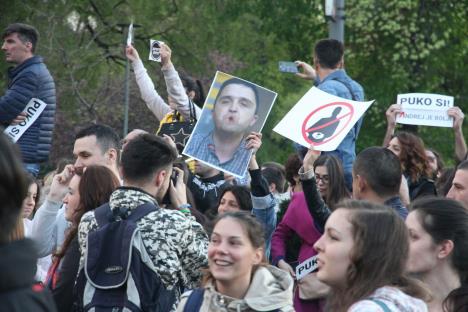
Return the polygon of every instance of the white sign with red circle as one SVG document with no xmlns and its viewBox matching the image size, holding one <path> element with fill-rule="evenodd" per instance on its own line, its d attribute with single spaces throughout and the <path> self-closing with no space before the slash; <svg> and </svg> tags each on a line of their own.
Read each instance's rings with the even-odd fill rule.
<svg viewBox="0 0 468 312">
<path fill-rule="evenodd" d="M 313 145 L 316 150 L 325 151 L 331 151 L 336 149 L 349 131 L 363 115 L 374 101 L 363 102 L 359 102 L 341 98 L 327 93 L 313 86 L 275 127 L 274 131 L 306 147 Z"/>
</svg>

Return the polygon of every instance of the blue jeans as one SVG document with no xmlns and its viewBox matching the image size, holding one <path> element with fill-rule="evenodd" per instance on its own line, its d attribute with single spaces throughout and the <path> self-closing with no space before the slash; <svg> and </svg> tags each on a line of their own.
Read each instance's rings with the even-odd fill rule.
<svg viewBox="0 0 468 312">
<path fill-rule="evenodd" d="M 36 178 L 37 178 L 38 175 L 40 170 L 40 164 L 36 163 L 24 163 L 24 167 L 26 171 Z"/>
</svg>

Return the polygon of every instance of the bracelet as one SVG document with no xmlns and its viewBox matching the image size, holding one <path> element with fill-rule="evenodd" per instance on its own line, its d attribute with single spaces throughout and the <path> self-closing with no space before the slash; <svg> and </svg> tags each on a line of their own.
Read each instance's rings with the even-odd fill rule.
<svg viewBox="0 0 468 312">
<path fill-rule="evenodd" d="M 178 211 L 182 212 L 183 214 L 190 215 L 191 213 L 190 208 L 191 208 L 193 207 L 189 204 L 183 204 L 178 207 Z"/>
</svg>

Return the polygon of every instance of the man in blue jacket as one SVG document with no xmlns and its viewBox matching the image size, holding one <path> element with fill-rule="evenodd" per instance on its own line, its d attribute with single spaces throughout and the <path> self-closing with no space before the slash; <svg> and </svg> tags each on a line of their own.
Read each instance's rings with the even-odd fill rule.
<svg viewBox="0 0 468 312">
<path fill-rule="evenodd" d="M 349 77 L 344 70 L 344 49 L 343 45 L 340 41 L 332 39 L 322 39 L 316 43 L 314 49 L 313 66 L 298 60 L 296 63 L 303 71 L 297 74 L 299 77 L 315 81 L 315 85 L 321 90 L 336 96 L 356 101 L 364 101 L 364 91 L 361 85 Z M 355 149 L 355 145 L 362 122 L 362 117 L 349 132 L 340 144 L 335 151 L 325 153 L 330 153 L 338 157 L 342 162 L 347 186 L 351 191 L 352 185 L 352 166 L 356 156 Z"/>
<path fill-rule="evenodd" d="M 23 111 L 33 97 L 47 103 L 46 107 L 36 120 L 17 141 L 21 151 L 25 168 L 32 174 L 36 176 L 39 172 L 39 163 L 47 161 L 52 141 L 56 103 L 55 86 L 54 81 L 43 61 L 42 57 L 34 55 L 39 33 L 34 27 L 24 24 L 16 23 L 8 26 L 2 34 L 3 41 L 2 50 L 5 54 L 5 60 L 13 65 L 8 72 L 9 79 L 8 88 L 0 100 L 0 122 L 2 126 L 7 127 L 24 121 L 28 118 Z"/>
</svg>

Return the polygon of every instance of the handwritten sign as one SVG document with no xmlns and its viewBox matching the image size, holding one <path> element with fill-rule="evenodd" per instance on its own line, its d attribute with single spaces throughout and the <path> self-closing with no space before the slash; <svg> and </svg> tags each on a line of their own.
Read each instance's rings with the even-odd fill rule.
<svg viewBox="0 0 468 312">
<path fill-rule="evenodd" d="M 452 96 L 448 96 L 436 94 L 416 93 L 410 93 L 408 94 L 399 94 L 397 98 L 397 103 L 401 105 L 402 109 L 401 113 L 397 115 L 396 122 L 403 124 L 420 125 L 442 127 L 453 127 L 453 119 L 447 115 L 447 110 L 454 105 L 454 99 Z"/>
<path fill-rule="evenodd" d="M 18 140 L 31 125 L 33 124 L 43 111 L 47 105 L 46 103 L 36 98 L 32 98 L 23 111 L 26 115 L 26 119 L 16 125 L 11 125 L 7 127 L 4 131 L 5 134 L 8 135 L 13 142 L 17 142 Z"/>
</svg>

